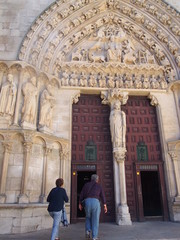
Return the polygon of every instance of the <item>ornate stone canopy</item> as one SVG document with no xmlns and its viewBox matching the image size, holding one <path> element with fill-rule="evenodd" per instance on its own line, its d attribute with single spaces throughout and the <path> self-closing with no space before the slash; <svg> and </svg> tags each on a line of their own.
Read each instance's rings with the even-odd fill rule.
<svg viewBox="0 0 180 240">
<path fill-rule="evenodd" d="M 151 81 L 154 81 L 149 78 L 154 78 L 160 82 L 160 78 L 164 77 L 161 89 L 166 88 L 165 80 L 167 83 L 179 79 L 180 55 L 179 49 L 180 27 L 180 14 L 161 0 L 156 1 L 140 0 L 90 0 L 68 1 L 58 0 L 37 18 L 24 39 L 19 54 L 19 59 L 32 65 L 44 72 L 62 78 L 66 73 L 66 71 L 71 72 L 72 78 L 83 76 L 85 72 L 89 79 L 92 71 L 97 74 L 105 73 L 107 79 L 113 76 L 114 82 L 119 73 L 124 78 L 129 78 L 126 73 L 135 78 L 147 78 Z M 67 83 L 62 83 L 62 85 L 77 86 L 76 80 Z M 85 82 L 78 86 L 83 87 L 87 85 Z M 133 88 L 142 88 L 137 85 Z M 160 87 L 151 87 L 155 89 Z"/>
</svg>

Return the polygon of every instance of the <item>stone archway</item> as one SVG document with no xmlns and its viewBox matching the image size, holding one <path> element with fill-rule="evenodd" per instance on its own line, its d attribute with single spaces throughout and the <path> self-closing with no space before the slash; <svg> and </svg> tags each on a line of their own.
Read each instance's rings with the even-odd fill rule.
<svg viewBox="0 0 180 240">
<path fill-rule="evenodd" d="M 29 63 L 44 72 L 53 75 L 61 81 L 61 89 L 73 89 L 87 93 L 94 92 L 102 95 L 103 103 L 111 105 L 111 110 L 113 110 L 114 101 L 120 101 L 125 104 L 129 95 L 149 95 L 149 92 L 162 92 L 167 91 L 169 84 L 179 78 L 180 57 L 178 40 L 180 35 L 179 28 L 179 15 L 166 4 L 162 0 L 157 2 L 144 0 L 124 0 L 84 1 L 58 1 L 53 4 L 35 21 L 23 42 L 19 54 L 19 59 Z M 117 218 L 117 222 L 120 224 L 130 223 L 126 201 L 126 197 L 124 185 L 125 179 L 121 177 L 119 180 L 121 187 L 115 185 L 116 199 L 116 207 L 124 201 L 125 207 L 120 206 Z M 117 172 L 124 177 L 124 165 L 123 163 L 126 150 L 123 146 L 123 154 L 115 149 L 113 150 L 114 154 L 116 174 L 115 179 L 119 178 Z"/>
<path fill-rule="evenodd" d="M 131 0 L 127 1 L 119 0 L 105 0 L 103 1 L 80 1 L 76 2 L 68 1 L 58 1 L 50 6 L 34 23 L 24 40 L 19 55 L 19 59 L 29 63 L 39 68 L 45 72 L 61 77 L 65 69 L 70 70 L 81 68 L 82 64 L 86 69 L 94 63 L 103 63 L 98 65 L 107 69 L 109 64 L 114 68 L 116 63 L 131 67 L 141 65 L 141 69 L 150 65 L 154 71 L 154 65 L 162 66 L 164 77 L 172 81 L 174 77 L 178 79 L 179 55 L 179 48 L 178 39 L 180 34 L 178 25 L 178 14 L 172 12 L 168 5 L 162 1 L 156 4 L 152 1 L 140 0 L 141 1 Z"/>
</svg>

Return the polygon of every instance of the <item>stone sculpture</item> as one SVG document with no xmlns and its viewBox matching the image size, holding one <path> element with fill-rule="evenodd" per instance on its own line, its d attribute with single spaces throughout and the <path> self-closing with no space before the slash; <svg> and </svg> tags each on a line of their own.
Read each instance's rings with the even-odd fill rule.
<svg viewBox="0 0 180 240">
<path fill-rule="evenodd" d="M 33 124 L 34 124 L 37 110 L 37 101 L 38 89 L 36 85 L 36 77 L 32 77 L 30 81 L 30 82 L 25 83 L 25 84 L 22 89 L 22 92 L 24 97 L 24 101 L 22 111 L 22 124 L 23 122 L 27 122 Z"/>
<path fill-rule="evenodd" d="M 111 139 L 113 144 L 113 148 L 125 147 L 125 142 L 126 124 L 126 119 L 125 114 L 122 110 L 121 112 L 121 105 L 120 101 L 116 101 L 113 105 L 113 109 L 111 110 L 110 117 L 110 123 Z"/>
<path fill-rule="evenodd" d="M 52 95 L 50 90 L 51 86 L 52 85 L 48 85 L 46 89 L 42 92 L 40 99 L 40 108 L 39 123 L 40 127 L 46 127 L 51 128 L 52 124 L 52 118 L 53 110 L 55 103 L 55 99 Z"/>
<path fill-rule="evenodd" d="M 1 88 L 0 97 L 0 115 L 8 115 L 13 116 L 15 106 L 16 98 L 17 89 L 16 85 L 13 80 L 13 76 L 12 74 L 8 74 L 7 78 L 7 82 L 4 83 Z"/>
</svg>

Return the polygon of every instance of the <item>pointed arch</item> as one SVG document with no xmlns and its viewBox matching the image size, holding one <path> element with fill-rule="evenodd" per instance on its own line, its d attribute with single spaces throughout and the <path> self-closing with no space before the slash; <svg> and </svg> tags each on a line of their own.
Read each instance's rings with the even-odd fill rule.
<svg viewBox="0 0 180 240">
<path fill-rule="evenodd" d="M 179 26 L 180 14 L 173 9 L 167 4 L 162 1 L 132 0 L 124 1 L 126 0 L 82 1 L 63 1 L 59 0 L 54 3 L 44 12 L 39 16 L 27 34 L 22 44 L 19 55 L 19 59 L 27 62 L 35 66 L 45 72 L 51 74 L 56 75 L 56 66 L 59 64 L 58 68 L 61 68 L 62 62 L 72 62 L 72 54 L 76 51 L 78 47 L 89 42 L 92 38 L 101 28 L 105 27 L 109 24 L 122 31 L 136 43 L 140 44 L 144 48 L 156 59 L 156 64 L 170 67 L 175 70 L 176 79 L 178 79 L 180 74 L 179 68 L 180 64 L 179 39 L 180 35 Z M 100 39 L 99 35 L 96 41 Z"/>
</svg>

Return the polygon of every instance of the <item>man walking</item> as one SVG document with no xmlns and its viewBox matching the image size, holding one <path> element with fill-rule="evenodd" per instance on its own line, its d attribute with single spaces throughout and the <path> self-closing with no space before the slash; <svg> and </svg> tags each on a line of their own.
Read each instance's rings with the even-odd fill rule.
<svg viewBox="0 0 180 240">
<path fill-rule="evenodd" d="M 91 181 L 85 184 L 80 194 L 79 203 L 79 209 L 82 210 L 84 205 L 85 208 L 86 218 L 85 222 L 86 238 L 90 238 L 90 234 L 92 230 L 92 238 L 93 240 L 97 240 L 98 238 L 99 223 L 100 211 L 101 213 L 100 201 L 102 201 L 104 208 L 104 212 L 107 213 L 107 208 L 105 196 L 102 188 L 100 184 L 98 184 L 99 179 L 98 175 L 94 174 L 91 177 Z"/>
</svg>

